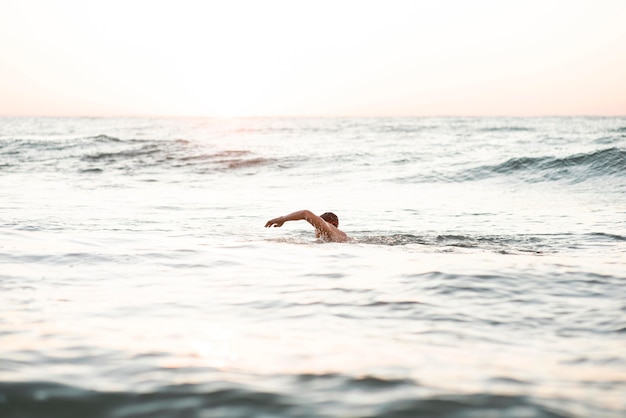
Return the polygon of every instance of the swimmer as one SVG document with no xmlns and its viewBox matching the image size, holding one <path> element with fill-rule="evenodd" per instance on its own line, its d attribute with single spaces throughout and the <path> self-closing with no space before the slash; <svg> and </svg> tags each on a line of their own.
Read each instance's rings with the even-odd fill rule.
<svg viewBox="0 0 626 418">
<path fill-rule="evenodd" d="M 318 216 L 308 210 L 302 210 L 290 214 L 269 220 L 265 225 L 265 227 L 281 227 L 285 221 L 305 220 L 315 227 L 316 233 L 315 231 L 316 237 L 328 242 L 345 242 L 349 240 L 349 237 L 342 231 L 338 229 L 339 222 L 337 216 L 330 211 Z"/>
</svg>

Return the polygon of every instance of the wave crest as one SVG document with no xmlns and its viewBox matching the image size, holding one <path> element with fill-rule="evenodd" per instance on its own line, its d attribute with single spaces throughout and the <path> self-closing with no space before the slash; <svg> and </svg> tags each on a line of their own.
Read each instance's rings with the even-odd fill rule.
<svg viewBox="0 0 626 418">
<path fill-rule="evenodd" d="M 492 251 L 504 254 L 542 254 L 549 249 L 545 240 L 539 237 L 522 235 L 516 236 L 502 236 L 498 235 L 488 236 L 442 235 L 426 235 L 422 236 L 410 234 L 393 234 L 391 235 L 359 236 L 353 237 L 353 242 L 359 244 L 366 244 L 390 246 L 398 246 L 417 245 L 429 247 L 441 251 L 448 251 L 452 248 L 472 249 Z"/>
<path fill-rule="evenodd" d="M 613 147 L 606 149 L 599 150 L 589 153 L 575 154 L 563 158 L 549 157 L 526 157 L 512 158 L 500 164 L 483 166 L 471 169 L 463 174 L 464 180 L 474 180 L 492 177 L 499 175 L 521 175 L 532 181 L 544 181 L 567 180 L 574 182 L 580 182 L 593 177 L 611 175 L 626 176 L 626 150 Z"/>
<path fill-rule="evenodd" d="M 212 146 L 181 139 L 170 140 L 140 139 L 121 139 L 103 134 L 95 136 L 60 140 L 25 140 L 15 139 L 7 141 L 0 141 L 0 170 L 9 171 L 34 171 L 42 168 L 74 170 L 80 173 L 102 173 L 121 170 L 126 173 L 139 173 L 147 168 L 176 169 L 189 169 L 196 172 L 207 173 L 227 170 L 248 169 L 269 164 L 275 160 L 261 157 L 248 150 L 216 150 Z"/>
<path fill-rule="evenodd" d="M 539 398 L 517 395 L 500 395 L 487 392 L 468 394 L 435 394 L 416 396 L 417 383 L 409 379 L 390 379 L 374 376 L 352 377 L 332 373 L 324 375 L 304 375 L 288 377 L 293 388 L 291 392 L 262 389 L 229 382 L 206 384 L 179 384 L 144 393 L 134 392 L 105 392 L 46 382 L 18 382 L 0 383 L 0 412 L 7 417 L 16 417 L 122 416 L 132 418 L 146 417 L 195 416 L 220 416 L 230 417 L 249 416 L 298 417 L 352 416 L 355 408 L 362 412 L 358 415 L 376 418 L 426 416 L 448 417 L 469 416 L 518 416 L 567 417 L 569 413 L 557 413 L 547 406 L 550 402 Z M 362 402 L 354 395 L 368 396 L 372 394 L 389 396 L 382 402 Z M 521 381 L 510 379 L 507 383 L 520 385 Z"/>
</svg>

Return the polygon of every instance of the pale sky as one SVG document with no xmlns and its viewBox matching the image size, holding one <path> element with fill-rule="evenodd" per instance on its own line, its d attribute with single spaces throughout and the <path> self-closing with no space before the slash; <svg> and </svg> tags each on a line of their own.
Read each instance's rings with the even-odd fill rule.
<svg viewBox="0 0 626 418">
<path fill-rule="evenodd" d="M 0 5 L 0 115 L 105 116 L 313 116 L 564 115 L 626 115 L 626 0 L 477 0 L 283 1 L 261 0 L 252 1 L 64 0 L 1 0 Z"/>
</svg>

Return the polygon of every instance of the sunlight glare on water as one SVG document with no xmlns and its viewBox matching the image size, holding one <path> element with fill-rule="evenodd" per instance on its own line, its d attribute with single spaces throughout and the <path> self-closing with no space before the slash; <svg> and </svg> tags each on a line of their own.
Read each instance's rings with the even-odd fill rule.
<svg viewBox="0 0 626 418">
<path fill-rule="evenodd" d="M 306 119 L 248 119 L 223 121 L 192 119 L 0 119 L 0 187 L 5 203 L 0 209 L 0 347 L 0 412 L 4 417 L 39 416 L 42 407 L 52 416 L 370 416 L 578 416 L 619 417 L 625 411 L 624 302 L 626 235 L 623 175 L 626 164 L 624 118 L 560 118 Z M 340 227 L 353 239 L 347 244 L 319 242 L 307 222 L 288 222 L 280 228 L 264 228 L 266 220 L 301 209 L 339 214 Z"/>
</svg>

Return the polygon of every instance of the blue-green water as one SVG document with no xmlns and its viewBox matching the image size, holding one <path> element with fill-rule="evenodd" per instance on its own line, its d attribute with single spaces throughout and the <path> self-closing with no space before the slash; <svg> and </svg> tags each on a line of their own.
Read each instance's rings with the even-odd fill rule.
<svg viewBox="0 0 626 418">
<path fill-rule="evenodd" d="M 622 417 L 626 412 L 626 118 L 418 118 L 396 119 L 120 119 L 0 118 L 0 416 L 5 417 L 336 417 L 488 417 Z M 263 228 L 266 220 L 301 209 L 335 212 L 351 243 L 319 243 L 307 222 L 288 222 L 281 228 Z"/>
</svg>

